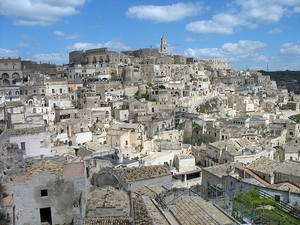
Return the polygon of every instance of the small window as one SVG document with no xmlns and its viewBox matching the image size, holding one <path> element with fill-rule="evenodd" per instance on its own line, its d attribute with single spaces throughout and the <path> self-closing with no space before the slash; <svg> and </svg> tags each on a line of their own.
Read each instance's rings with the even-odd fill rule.
<svg viewBox="0 0 300 225">
<path fill-rule="evenodd" d="M 55 93 L 55 91 L 56 90 L 52 89 L 52 93 Z"/>
<path fill-rule="evenodd" d="M 40 141 L 40 146 L 41 148 L 44 147 L 44 141 Z"/>
<path fill-rule="evenodd" d="M 26 142 L 21 142 L 21 149 L 23 154 L 26 154 Z"/>
<path fill-rule="evenodd" d="M 60 93 L 62 93 L 62 88 L 60 88 Z"/>
<path fill-rule="evenodd" d="M 48 196 L 48 192 L 47 189 L 42 189 L 41 192 L 41 197 L 45 197 Z"/>
</svg>

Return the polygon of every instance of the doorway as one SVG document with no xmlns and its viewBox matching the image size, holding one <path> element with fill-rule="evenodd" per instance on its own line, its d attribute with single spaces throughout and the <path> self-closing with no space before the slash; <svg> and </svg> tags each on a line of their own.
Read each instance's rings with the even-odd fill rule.
<svg viewBox="0 0 300 225">
<path fill-rule="evenodd" d="M 51 210 L 51 208 L 49 207 L 45 208 L 40 208 L 40 215 L 41 223 L 47 223 L 51 225 L 52 225 Z"/>
</svg>

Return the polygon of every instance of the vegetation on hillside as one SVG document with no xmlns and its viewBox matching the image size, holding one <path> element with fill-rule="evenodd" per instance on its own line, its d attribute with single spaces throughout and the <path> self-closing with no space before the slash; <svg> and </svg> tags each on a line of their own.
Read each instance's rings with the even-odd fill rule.
<svg viewBox="0 0 300 225">
<path fill-rule="evenodd" d="M 288 213 L 284 212 L 280 207 L 279 203 L 272 199 L 268 198 L 261 197 L 259 192 L 256 190 L 252 190 L 247 192 L 238 194 L 234 197 L 233 204 L 233 211 L 236 218 L 242 222 L 242 218 L 250 218 L 260 224 L 276 224 L 285 225 L 298 224 L 300 225 L 300 221 Z"/>
<path fill-rule="evenodd" d="M 296 114 L 289 117 L 289 118 L 297 123 L 300 123 L 300 114 Z"/>
<path fill-rule="evenodd" d="M 292 71 L 288 70 L 284 71 L 268 71 L 260 70 L 261 74 L 266 76 L 270 76 L 270 79 L 276 81 L 278 87 L 284 87 L 288 89 L 289 91 L 293 91 L 296 94 L 300 94 L 300 71 Z"/>
</svg>

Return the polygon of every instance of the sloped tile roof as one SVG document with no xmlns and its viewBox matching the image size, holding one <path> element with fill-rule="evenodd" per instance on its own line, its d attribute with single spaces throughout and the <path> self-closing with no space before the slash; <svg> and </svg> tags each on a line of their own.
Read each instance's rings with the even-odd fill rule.
<svg viewBox="0 0 300 225">
<path fill-rule="evenodd" d="M 116 169 L 117 172 L 122 179 L 128 182 L 129 182 L 157 177 L 171 175 L 171 173 L 167 165 L 156 165 L 154 166 L 132 167 L 129 167 Z"/>
</svg>

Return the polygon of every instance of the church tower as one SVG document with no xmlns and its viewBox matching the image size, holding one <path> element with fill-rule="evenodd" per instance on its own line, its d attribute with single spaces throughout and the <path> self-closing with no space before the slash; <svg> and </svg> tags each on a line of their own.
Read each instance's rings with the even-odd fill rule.
<svg viewBox="0 0 300 225">
<path fill-rule="evenodd" d="M 160 50 L 161 54 L 166 55 L 168 55 L 168 50 L 167 39 L 163 33 L 163 35 L 161 39 L 161 43 Z"/>
</svg>

